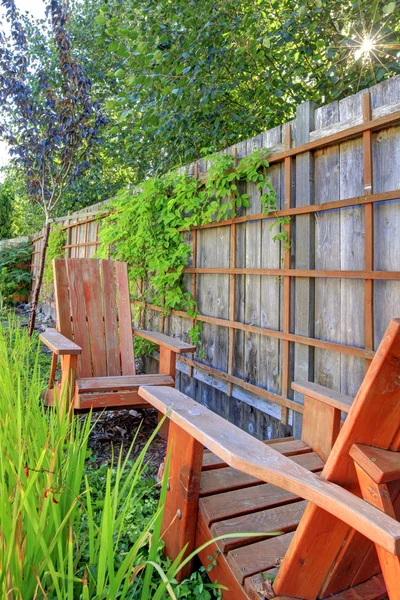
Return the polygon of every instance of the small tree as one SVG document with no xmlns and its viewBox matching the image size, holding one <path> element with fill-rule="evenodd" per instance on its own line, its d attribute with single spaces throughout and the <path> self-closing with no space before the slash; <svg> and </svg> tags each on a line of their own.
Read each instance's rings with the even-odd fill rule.
<svg viewBox="0 0 400 600">
<path fill-rule="evenodd" d="M 92 148 L 99 140 L 99 129 L 106 123 L 99 104 L 93 100 L 90 81 L 72 51 L 71 41 L 67 30 L 69 15 L 66 2 L 62 0 L 50 0 L 46 10 L 49 21 L 49 30 L 41 45 L 37 43 L 37 36 L 27 36 L 34 30 L 30 21 L 23 23 L 13 0 L 0 0 L 5 10 L 10 33 L 0 32 L 0 135 L 9 143 L 11 157 L 24 174 L 29 198 L 42 209 L 45 221 L 38 276 L 32 298 L 29 334 L 33 332 L 43 275 L 50 228 L 50 219 L 64 192 L 90 165 L 89 161 Z"/>
</svg>

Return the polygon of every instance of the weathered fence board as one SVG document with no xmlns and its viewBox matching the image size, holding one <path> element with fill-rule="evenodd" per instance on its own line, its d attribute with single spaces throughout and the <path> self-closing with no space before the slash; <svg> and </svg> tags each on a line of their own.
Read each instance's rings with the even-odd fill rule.
<svg viewBox="0 0 400 600">
<path fill-rule="evenodd" d="M 272 153 L 269 174 L 276 192 L 278 215 L 291 215 L 291 249 L 285 252 L 280 242 L 274 241 L 273 217 L 264 215 L 255 186 L 240 184 L 240 190 L 249 194 L 250 208 L 238 211 L 237 219 L 185 233 L 186 241 L 194 249 L 188 267 L 207 271 L 184 273 L 185 286 L 197 301 L 203 326 L 201 350 L 194 360 L 182 358 L 176 383 L 182 390 L 257 437 L 263 438 L 301 432 L 302 397 L 291 391 L 291 381 L 308 379 L 350 395 L 355 394 L 390 318 L 400 316 L 400 185 L 400 76 L 371 88 L 368 99 L 363 92 L 319 108 L 308 102 L 298 107 L 296 119 L 288 125 L 272 129 L 227 149 L 238 160 L 259 148 L 270 148 Z M 102 203 L 59 220 L 67 230 L 66 255 L 92 257 L 96 252 L 102 215 L 108 208 Z M 187 339 L 193 322 L 181 310 L 164 317 L 160 309 L 148 307 L 141 316 L 142 325 Z M 204 159 L 185 168 L 191 176 L 206 177 L 208 165 Z M 37 235 L 32 263 L 33 274 L 37 272 L 40 240 Z"/>
</svg>

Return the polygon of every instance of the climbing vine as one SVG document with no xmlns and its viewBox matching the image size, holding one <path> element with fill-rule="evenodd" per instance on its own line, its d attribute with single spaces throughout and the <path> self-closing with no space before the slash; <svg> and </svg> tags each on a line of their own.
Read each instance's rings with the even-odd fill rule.
<svg viewBox="0 0 400 600">
<path fill-rule="evenodd" d="M 52 261 L 56 258 L 61 258 L 65 257 L 64 246 L 66 243 L 66 234 L 65 230 L 62 230 L 61 225 L 53 227 L 50 231 L 49 238 L 42 284 L 42 296 L 48 298 L 52 296 L 53 292 L 53 270 Z"/>
<path fill-rule="evenodd" d="M 249 206 L 249 194 L 241 193 L 242 183 L 253 182 L 260 195 L 259 199 L 265 213 L 276 213 L 276 195 L 267 172 L 268 165 L 268 152 L 263 149 L 253 153 L 236 164 L 232 154 L 218 154 L 207 158 L 211 162 L 206 180 L 171 171 L 162 177 L 155 177 L 145 180 L 139 189 L 122 191 L 113 202 L 113 211 L 105 220 L 100 232 L 100 247 L 97 256 L 110 257 L 127 262 L 130 267 L 131 290 L 139 310 L 148 302 L 164 307 L 165 314 L 174 309 L 184 310 L 190 318 L 195 319 L 197 315 L 196 303 L 185 289 L 182 275 L 192 251 L 185 238 L 185 233 L 193 227 L 234 217 L 240 210 Z M 284 226 L 287 220 L 277 216 L 271 228 L 276 226 L 278 231 L 274 238 L 287 246 L 289 242 Z M 201 326 L 198 322 L 190 332 L 193 344 L 199 341 Z"/>
</svg>

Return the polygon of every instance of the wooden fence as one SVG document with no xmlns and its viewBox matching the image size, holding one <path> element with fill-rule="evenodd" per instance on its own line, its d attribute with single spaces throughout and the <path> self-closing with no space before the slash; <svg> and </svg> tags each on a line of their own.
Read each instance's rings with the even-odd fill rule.
<svg viewBox="0 0 400 600">
<path fill-rule="evenodd" d="M 369 90 L 319 108 L 308 102 L 298 106 L 295 120 L 226 149 L 239 159 L 262 147 L 271 148 L 269 173 L 278 197 L 278 215 L 291 217 L 288 228 L 292 244 L 287 252 L 273 238 L 276 232 L 269 228 L 276 217 L 263 215 L 254 184 L 247 185 L 251 206 L 230 220 L 195 228 L 186 235 L 192 247 L 192 258 L 184 275 L 187 288 L 197 301 L 203 326 L 201 354 L 194 359 L 183 358 L 179 366 L 178 385 L 183 391 L 258 437 L 268 438 L 292 432 L 298 437 L 301 428 L 302 396 L 290 390 L 292 381 L 310 380 L 350 395 L 355 395 L 390 319 L 400 314 L 400 76 L 377 85 Z M 66 256 L 93 256 L 98 244 L 98 232 L 104 207 L 97 205 L 89 210 L 62 219 L 67 234 Z M 176 311 L 163 318 L 161 307 L 147 306 L 144 316 L 145 326 L 185 338 L 192 324 L 184 312 Z M 208 165 L 202 160 L 185 168 L 192 176 L 206 177 Z M 33 266 L 34 276 L 41 238 L 36 236 Z"/>
</svg>

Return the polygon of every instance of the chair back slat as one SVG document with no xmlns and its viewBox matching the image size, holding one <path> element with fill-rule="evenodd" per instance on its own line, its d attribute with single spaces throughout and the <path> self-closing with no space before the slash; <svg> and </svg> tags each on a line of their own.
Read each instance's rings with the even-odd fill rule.
<svg viewBox="0 0 400 600">
<path fill-rule="evenodd" d="M 115 274 L 113 262 L 106 260 L 102 260 L 101 265 L 103 288 L 103 298 L 104 320 L 107 365 L 107 376 L 117 376 L 121 374 L 120 358 L 119 353 L 118 330 L 116 296 Z"/>
<path fill-rule="evenodd" d="M 115 263 L 116 269 L 117 292 L 120 335 L 120 349 L 122 372 L 123 375 L 132 375 L 136 374 L 132 330 L 132 318 L 130 302 L 129 287 L 128 279 L 127 264 L 123 262 L 118 261 Z"/>
<path fill-rule="evenodd" d="M 72 315 L 73 341 L 82 348 L 82 354 L 78 357 L 77 374 L 81 377 L 92 377 L 92 370 L 88 327 L 86 317 L 86 309 L 84 295 L 84 287 L 80 260 L 75 258 L 71 258 L 64 261 L 64 268 L 66 272 L 68 280 L 70 300 L 70 320 Z"/>
<path fill-rule="evenodd" d="M 69 288 L 67 275 L 65 267 L 65 259 L 54 259 L 53 264 L 54 290 L 57 318 L 56 326 L 58 331 L 64 335 L 69 339 L 72 339 L 72 331 L 71 320 Z"/>
<path fill-rule="evenodd" d="M 94 377 L 106 377 L 107 373 L 106 358 L 106 349 L 103 314 L 102 297 L 102 292 L 100 278 L 100 261 L 92 258 L 81 258 L 80 261 L 81 266 L 87 318 L 92 359 L 93 373 Z"/>
<path fill-rule="evenodd" d="M 78 359 L 77 377 L 93 377 L 131 375 L 135 375 L 135 363 L 133 345 L 132 322 L 129 293 L 128 273 L 126 263 L 95 259 L 72 258 L 68 259 L 55 259 L 54 267 L 55 294 L 57 313 L 57 326 L 58 330 L 81 347 L 82 352 Z"/>
</svg>

